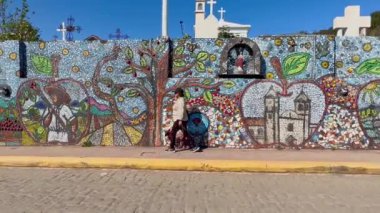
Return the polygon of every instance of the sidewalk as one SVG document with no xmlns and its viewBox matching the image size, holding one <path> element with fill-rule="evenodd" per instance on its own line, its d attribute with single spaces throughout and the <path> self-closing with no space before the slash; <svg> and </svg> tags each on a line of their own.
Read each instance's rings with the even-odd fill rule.
<svg viewBox="0 0 380 213">
<path fill-rule="evenodd" d="M 174 153 L 164 151 L 164 148 L 142 147 L 90 147 L 68 146 L 52 146 L 50 147 L 0 147 L 0 166 L 17 167 L 39 167 L 62 168 L 109 168 L 113 169 L 120 168 L 142 169 L 165 170 L 206 171 L 241 172 L 269 172 L 282 173 L 287 172 L 310 173 L 334 173 L 357 174 L 380 174 L 380 151 L 342 151 L 320 150 L 303 150 L 299 151 L 291 150 L 253 150 L 223 149 L 209 148 L 200 153 L 193 153 L 190 151 L 185 151 Z"/>
</svg>

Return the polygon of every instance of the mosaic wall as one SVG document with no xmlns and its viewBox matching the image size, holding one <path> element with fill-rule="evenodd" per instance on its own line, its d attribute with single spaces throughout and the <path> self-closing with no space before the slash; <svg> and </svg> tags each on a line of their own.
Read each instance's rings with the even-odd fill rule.
<svg viewBox="0 0 380 213">
<path fill-rule="evenodd" d="M 0 97 L 0 145 L 56 145 L 60 144 L 114 146 L 159 146 L 167 144 L 164 134 L 172 125 L 171 117 L 173 92 L 178 88 L 184 88 L 190 114 L 194 114 L 187 125 L 192 136 L 202 135 L 208 146 L 232 148 L 277 148 L 348 149 L 379 149 L 380 138 L 380 39 L 373 37 L 350 37 L 305 36 L 301 37 L 259 37 L 251 39 L 197 39 L 185 38 L 172 41 L 159 39 L 98 42 L 43 42 L 26 44 L 26 60 L 20 59 L 19 42 L 5 42 L 0 44 L 0 84 L 8 84 L 12 89 L 11 98 Z M 27 63 L 27 78 L 20 78 L 20 62 Z"/>
</svg>

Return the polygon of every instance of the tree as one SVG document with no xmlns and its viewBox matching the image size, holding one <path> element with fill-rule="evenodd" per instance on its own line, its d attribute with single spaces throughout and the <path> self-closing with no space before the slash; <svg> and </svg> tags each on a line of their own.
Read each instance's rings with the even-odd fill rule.
<svg viewBox="0 0 380 213">
<path fill-rule="evenodd" d="M 372 19 L 371 23 L 371 27 L 368 31 L 368 35 L 371 36 L 380 36 L 380 11 L 376 11 L 371 14 L 371 19 Z"/>
<path fill-rule="evenodd" d="M 219 29 L 218 38 L 233 38 L 235 37 L 234 34 L 230 33 L 230 32 L 229 28 L 224 26 L 225 27 L 222 27 Z"/>
<path fill-rule="evenodd" d="M 10 40 L 31 41 L 38 41 L 40 38 L 39 34 L 39 30 L 31 24 L 27 16 L 29 12 L 29 6 L 26 0 L 22 0 L 22 4 L 21 9 L 17 7 L 13 13 L 9 13 L 9 5 L 7 5 L 13 1 L 4 0 L 0 0 L 0 41 Z"/>
</svg>

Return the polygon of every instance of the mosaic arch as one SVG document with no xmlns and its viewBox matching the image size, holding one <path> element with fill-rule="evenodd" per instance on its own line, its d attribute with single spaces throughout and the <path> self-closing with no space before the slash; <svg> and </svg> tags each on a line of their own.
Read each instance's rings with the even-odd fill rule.
<svg viewBox="0 0 380 213">
<path fill-rule="evenodd" d="M 225 74 L 232 75 L 237 74 L 237 75 L 241 74 L 246 75 L 258 75 L 262 74 L 262 57 L 260 49 L 258 45 L 253 41 L 247 38 L 232 38 L 234 39 L 229 39 L 227 45 L 224 47 L 221 55 L 220 74 Z"/>
</svg>

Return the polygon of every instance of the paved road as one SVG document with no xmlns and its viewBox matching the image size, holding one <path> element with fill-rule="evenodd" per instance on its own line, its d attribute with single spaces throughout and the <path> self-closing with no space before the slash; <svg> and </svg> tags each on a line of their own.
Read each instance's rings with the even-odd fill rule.
<svg viewBox="0 0 380 213">
<path fill-rule="evenodd" d="M 75 169 L 0 168 L 0 213 L 13 212 L 116 212 L 214 212 L 218 213 L 229 212 L 243 213 L 248 212 L 324 212 L 358 212 L 363 213 L 380 211 L 380 176 L 315 175 L 295 175 L 231 173 L 170 172 L 164 171 L 109 170 Z"/>
</svg>

